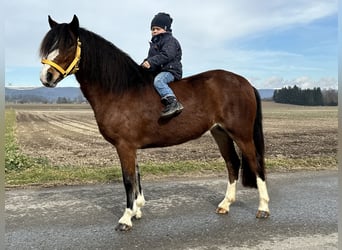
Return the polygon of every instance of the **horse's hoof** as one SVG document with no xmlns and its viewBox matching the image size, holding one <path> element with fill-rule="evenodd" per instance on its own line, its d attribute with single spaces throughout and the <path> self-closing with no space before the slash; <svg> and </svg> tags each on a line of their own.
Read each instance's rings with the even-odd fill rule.
<svg viewBox="0 0 342 250">
<path fill-rule="evenodd" d="M 270 213 L 266 211 L 264 211 L 258 210 L 257 215 L 256 213 L 256 218 L 261 219 L 265 219 L 269 217 L 270 215 Z"/>
<path fill-rule="evenodd" d="M 115 229 L 117 231 L 129 231 L 132 227 L 128 225 L 124 224 L 121 224 L 121 223 L 117 225 Z"/>
<path fill-rule="evenodd" d="M 223 208 L 219 207 L 216 209 L 216 213 L 219 214 L 228 214 L 228 210 L 227 210 Z"/>
</svg>

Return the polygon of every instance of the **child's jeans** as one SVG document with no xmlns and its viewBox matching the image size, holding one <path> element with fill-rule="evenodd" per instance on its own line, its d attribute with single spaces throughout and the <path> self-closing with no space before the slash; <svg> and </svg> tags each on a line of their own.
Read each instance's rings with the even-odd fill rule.
<svg viewBox="0 0 342 250">
<path fill-rule="evenodd" d="M 168 72 L 161 72 L 155 77 L 154 82 L 154 87 L 161 97 L 161 99 L 171 96 L 174 96 L 175 98 L 175 95 L 172 90 L 167 84 L 173 81 L 174 81 L 174 77 L 172 73 Z"/>
</svg>

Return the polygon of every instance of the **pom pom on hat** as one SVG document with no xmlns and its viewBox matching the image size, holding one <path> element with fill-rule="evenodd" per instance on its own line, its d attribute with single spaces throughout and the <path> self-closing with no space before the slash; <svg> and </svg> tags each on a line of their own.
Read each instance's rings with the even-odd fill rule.
<svg viewBox="0 0 342 250">
<path fill-rule="evenodd" d="M 154 16 L 154 17 L 151 22 L 151 30 L 153 26 L 156 26 L 162 28 L 167 31 L 172 31 L 171 26 L 173 20 L 170 16 L 169 14 L 161 12 Z"/>
</svg>

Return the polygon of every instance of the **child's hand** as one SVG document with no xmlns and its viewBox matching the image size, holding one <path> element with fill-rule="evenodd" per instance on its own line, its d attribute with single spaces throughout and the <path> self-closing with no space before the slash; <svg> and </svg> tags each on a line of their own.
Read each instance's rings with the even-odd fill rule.
<svg viewBox="0 0 342 250">
<path fill-rule="evenodd" d="M 148 61 L 144 61 L 142 64 L 142 67 L 148 69 L 151 67 L 151 66 Z"/>
</svg>

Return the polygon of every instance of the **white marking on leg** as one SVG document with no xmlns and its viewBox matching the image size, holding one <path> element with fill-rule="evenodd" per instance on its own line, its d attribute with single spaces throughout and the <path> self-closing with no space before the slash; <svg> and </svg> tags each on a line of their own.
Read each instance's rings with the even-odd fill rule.
<svg viewBox="0 0 342 250">
<path fill-rule="evenodd" d="M 40 79 L 42 82 L 46 82 L 48 69 L 51 67 L 50 65 L 46 64 L 44 64 L 41 71 L 40 75 Z M 59 50 L 57 49 L 53 51 L 48 55 L 46 59 L 52 61 L 59 55 Z"/>
<path fill-rule="evenodd" d="M 259 211 L 264 211 L 269 212 L 269 206 L 268 208 L 269 198 L 268 193 L 265 181 L 264 181 L 259 177 L 257 177 L 257 185 L 259 193 Z"/>
<path fill-rule="evenodd" d="M 236 198 L 236 179 L 232 184 L 228 181 L 227 189 L 225 197 L 218 206 L 218 207 L 223 209 L 229 212 L 230 205 L 235 202 Z"/>
<path fill-rule="evenodd" d="M 142 191 L 141 195 L 140 193 L 137 198 L 134 202 L 133 209 L 134 214 L 135 212 L 135 217 L 138 219 L 140 219 L 142 216 L 141 208 L 145 205 L 145 199 Z"/>
<path fill-rule="evenodd" d="M 145 199 L 142 191 L 141 194 L 138 195 L 137 200 L 137 204 L 139 207 L 143 207 L 145 204 Z"/>
<path fill-rule="evenodd" d="M 132 223 L 131 218 L 132 218 L 134 214 L 132 210 L 128 208 L 126 208 L 122 217 L 120 218 L 119 223 L 119 224 L 123 224 L 128 226 L 131 227 L 132 227 Z"/>
</svg>

